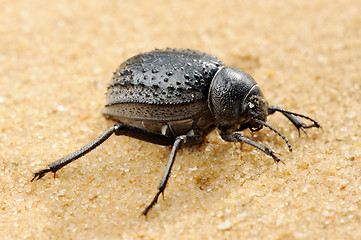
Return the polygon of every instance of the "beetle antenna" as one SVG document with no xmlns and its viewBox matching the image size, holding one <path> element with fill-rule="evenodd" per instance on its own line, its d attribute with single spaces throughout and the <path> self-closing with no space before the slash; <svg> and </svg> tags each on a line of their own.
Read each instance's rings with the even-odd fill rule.
<svg viewBox="0 0 361 240">
<path fill-rule="evenodd" d="M 255 118 L 252 118 L 252 120 L 264 126 L 265 126 L 270 129 L 277 134 L 284 140 L 288 147 L 290 152 L 292 152 L 292 147 L 291 145 L 285 136 L 277 130 L 263 121 Z"/>
</svg>

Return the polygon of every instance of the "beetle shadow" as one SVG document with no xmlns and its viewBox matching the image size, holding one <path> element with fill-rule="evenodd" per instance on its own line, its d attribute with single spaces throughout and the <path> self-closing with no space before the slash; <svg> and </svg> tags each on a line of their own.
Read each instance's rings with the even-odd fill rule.
<svg viewBox="0 0 361 240">
<path fill-rule="evenodd" d="M 264 169 L 274 166 L 276 170 L 279 166 L 272 158 L 252 146 L 242 142 L 231 143 L 223 141 L 215 131 L 209 134 L 201 145 L 197 145 L 182 149 L 181 154 L 185 157 L 190 158 L 190 162 L 186 165 L 194 171 L 193 178 L 197 187 L 201 190 L 208 190 L 221 185 L 218 181 L 224 182 L 226 187 L 228 181 L 242 181 L 247 176 L 251 176 L 254 180 Z M 275 151 L 283 159 L 287 156 L 288 152 L 287 146 L 282 139 L 272 135 L 272 131 L 266 129 L 260 132 L 251 132 L 247 130 L 242 132 L 242 135 L 256 142 L 264 145 Z"/>
</svg>

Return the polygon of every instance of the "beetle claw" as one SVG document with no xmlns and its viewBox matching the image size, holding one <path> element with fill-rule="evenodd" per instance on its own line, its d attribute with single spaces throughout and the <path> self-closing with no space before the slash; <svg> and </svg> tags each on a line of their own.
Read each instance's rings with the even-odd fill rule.
<svg viewBox="0 0 361 240">
<path fill-rule="evenodd" d="M 304 126 L 301 126 L 297 128 L 299 137 L 301 137 L 301 131 L 299 130 L 303 130 L 302 131 L 307 137 L 307 133 Z"/>
<path fill-rule="evenodd" d="M 285 162 L 281 160 L 281 159 L 276 156 L 276 154 L 282 156 L 282 154 L 275 152 L 272 151 L 270 155 L 271 155 L 271 156 L 274 160 L 274 161 L 277 165 L 278 168 L 278 163 L 280 163 L 280 162 L 285 165 Z"/>
<path fill-rule="evenodd" d="M 317 123 L 313 123 L 315 124 L 308 125 L 304 125 L 301 127 L 306 128 L 313 128 L 311 127 L 321 128 L 322 130 L 322 127 Z"/>
<path fill-rule="evenodd" d="M 38 180 L 42 178 L 45 174 L 51 171 L 51 169 L 43 169 L 39 171 L 35 173 L 34 172 L 34 176 L 31 180 L 32 183 L 34 180 Z M 55 177 L 55 172 L 54 175 Z"/>
<path fill-rule="evenodd" d="M 157 202 L 158 200 L 158 198 L 161 193 L 163 194 L 163 191 L 158 191 L 157 193 L 150 204 L 146 207 L 142 213 L 146 218 L 147 216 L 147 215 L 150 209 L 152 209 Z"/>
<path fill-rule="evenodd" d="M 306 129 L 315 127 L 317 128 L 321 128 L 322 132 L 323 130 L 322 126 L 320 126 L 316 121 L 315 123 L 308 125 L 304 124 L 304 123 L 300 126 L 297 128 L 299 134 L 299 138 L 301 134 L 300 135 L 300 131 L 301 129 L 303 133 L 304 131 L 304 133 L 307 137 L 307 134 Z"/>
</svg>

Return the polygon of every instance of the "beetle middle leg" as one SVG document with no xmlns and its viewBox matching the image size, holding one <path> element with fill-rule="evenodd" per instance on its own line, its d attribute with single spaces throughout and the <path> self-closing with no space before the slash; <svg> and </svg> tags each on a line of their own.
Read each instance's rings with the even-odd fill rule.
<svg viewBox="0 0 361 240">
<path fill-rule="evenodd" d="M 220 133 L 222 139 L 228 142 L 243 142 L 252 146 L 262 151 L 273 158 L 276 163 L 281 162 L 282 162 L 275 154 L 272 150 L 263 145 L 252 140 L 246 137 L 245 137 L 238 133 Z"/>
<path fill-rule="evenodd" d="M 168 161 L 159 186 L 158 191 L 152 201 L 145 209 L 142 213 L 146 216 L 151 208 L 157 203 L 160 194 L 164 194 L 164 191 L 166 187 L 168 180 L 170 176 L 171 170 L 175 160 L 176 155 L 182 143 L 188 143 L 191 145 L 198 143 L 199 143 L 202 138 L 201 135 L 183 135 L 176 137 L 176 138 L 173 144 L 170 156 Z"/>
</svg>

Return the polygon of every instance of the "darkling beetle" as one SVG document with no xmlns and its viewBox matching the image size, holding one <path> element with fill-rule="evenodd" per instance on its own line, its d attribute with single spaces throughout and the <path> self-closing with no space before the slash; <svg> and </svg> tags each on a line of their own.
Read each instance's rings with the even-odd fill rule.
<svg viewBox="0 0 361 240">
<path fill-rule="evenodd" d="M 259 131 L 264 126 L 270 129 L 281 137 L 292 152 L 291 144 L 281 133 L 266 123 L 267 116 L 279 111 L 292 122 L 299 132 L 312 127 L 320 128 L 319 124 L 311 118 L 304 115 L 288 111 L 276 106 L 269 106 L 255 80 L 247 73 L 235 68 L 223 66 L 223 63 L 214 56 L 197 51 L 187 50 L 168 49 L 164 50 L 156 50 L 134 56 L 123 63 L 115 72 L 107 90 L 106 104 L 102 114 L 118 122 L 93 141 L 75 152 L 52 163 L 46 168 L 35 173 L 31 181 L 42 178 L 46 173 L 51 172 L 55 173 L 64 166 L 93 150 L 112 135 L 123 135 L 159 145 L 172 145 L 171 153 L 155 197 L 142 213 L 146 215 L 157 202 L 159 195 L 164 193 L 178 149 L 183 144 L 190 145 L 199 144 L 210 131 L 216 127 L 222 139 L 228 142 L 243 142 L 257 148 L 273 158 L 275 162 L 281 161 L 271 149 L 242 135 L 238 132 L 249 128 L 252 132 Z M 297 118 L 298 117 L 310 120 L 311 124 L 307 125 Z"/>
</svg>

